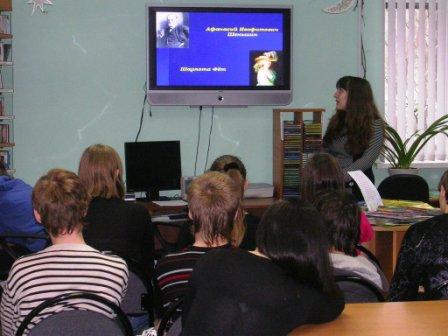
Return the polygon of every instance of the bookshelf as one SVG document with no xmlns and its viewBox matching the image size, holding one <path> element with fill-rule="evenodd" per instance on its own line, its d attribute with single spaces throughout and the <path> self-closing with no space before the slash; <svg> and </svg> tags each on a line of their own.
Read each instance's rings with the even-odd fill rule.
<svg viewBox="0 0 448 336">
<path fill-rule="evenodd" d="M 11 30 L 12 0 L 0 0 L 0 160 L 4 162 L 10 175 L 14 173 L 13 154 L 14 156 L 14 126 L 13 99 L 12 95 L 14 91 L 13 74 L 12 41 L 13 36 Z"/>
<path fill-rule="evenodd" d="M 304 167 L 308 159 L 315 153 L 321 151 L 322 145 L 322 118 L 325 110 L 320 108 L 292 108 L 288 109 L 273 109 L 273 174 L 274 194 L 276 198 L 298 198 L 300 195 L 300 188 L 302 173 Z"/>
</svg>

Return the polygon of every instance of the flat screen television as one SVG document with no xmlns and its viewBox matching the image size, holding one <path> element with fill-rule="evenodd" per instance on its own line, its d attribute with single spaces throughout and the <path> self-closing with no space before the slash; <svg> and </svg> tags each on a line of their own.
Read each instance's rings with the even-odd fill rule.
<svg viewBox="0 0 448 336">
<path fill-rule="evenodd" d="M 259 6 L 255 7 L 237 6 L 220 6 L 156 5 L 148 4 L 147 9 L 147 91 L 149 102 L 154 105 L 227 106 L 271 105 L 288 105 L 292 98 L 292 25 L 291 6 Z"/>
<path fill-rule="evenodd" d="M 160 198 L 159 192 L 166 190 L 180 190 L 181 168 L 180 141 L 151 141 L 149 142 L 125 142 L 125 149 L 126 186 L 127 192 L 145 192 L 147 199 L 155 200 Z"/>
</svg>

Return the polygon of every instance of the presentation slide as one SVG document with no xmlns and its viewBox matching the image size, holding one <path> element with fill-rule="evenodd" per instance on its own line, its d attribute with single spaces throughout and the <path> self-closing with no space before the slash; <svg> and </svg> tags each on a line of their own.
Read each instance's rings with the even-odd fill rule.
<svg viewBox="0 0 448 336">
<path fill-rule="evenodd" d="M 185 12 L 156 12 L 156 19 L 156 85 L 160 87 L 167 86 L 262 86 L 283 86 L 283 54 L 284 50 L 283 41 L 283 15 L 279 13 Z"/>
</svg>

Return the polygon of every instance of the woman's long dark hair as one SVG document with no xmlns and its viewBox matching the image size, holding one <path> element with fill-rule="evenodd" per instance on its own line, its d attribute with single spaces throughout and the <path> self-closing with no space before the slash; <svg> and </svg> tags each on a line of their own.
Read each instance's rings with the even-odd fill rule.
<svg viewBox="0 0 448 336">
<path fill-rule="evenodd" d="M 307 203 L 287 201 L 278 201 L 267 209 L 258 227 L 256 238 L 258 250 L 269 258 L 298 282 L 312 286 L 321 291 L 330 295 L 335 295 L 337 291 L 329 261 L 327 234 L 320 215 L 316 209 Z"/>
<path fill-rule="evenodd" d="M 320 192 L 327 190 L 345 190 L 343 173 L 337 160 L 331 155 L 327 153 L 317 153 L 311 157 L 304 168 L 301 187 L 301 194 L 302 200 L 310 203 L 314 202 L 315 195 Z"/>
<path fill-rule="evenodd" d="M 381 117 L 379 112 L 375 104 L 372 90 L 368 81 L 360 77 L 346 76 L 339 79 L 336 84 L 336 88 L 346 90 L 348 95 L 347 100 L 347 105 L 345 110 L 336 110 L 336 112 L 330 120 L 324 139 L 324 145 L 331 145 L 334 140 L 343 135 L 345 131 L 348 139 L 344 149 L 355 158 L 361 156 L 369 144 L 369 142 L 373 135 L 373 122 Z"/>
</svg>

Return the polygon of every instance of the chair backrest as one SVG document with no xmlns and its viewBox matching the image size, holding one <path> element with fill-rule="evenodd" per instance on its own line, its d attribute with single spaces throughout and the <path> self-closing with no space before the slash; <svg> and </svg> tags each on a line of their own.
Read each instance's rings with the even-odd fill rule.
<svg viewBox="0 0 448 336">
<path fill-rule="evenodd" d="M 122 330 L 117 323 L 117 322 L 99 313 L 91 311 L 77 310 L 71 310 L 55 314 L 43 320 L 30 330 L 28 334 L 30 336 L 54 336 L 58 335 L 71 336 L 94 336 L 98 335 L 119 336 L 125 335 Z"/>
<path fill-rule="evenodd" d="M 396 199 L 427 202 L 429 201 L 429 188 L 427 183 L 422 177 L 418 175 L 408 174 L 398 174 L 396 175 L 392 175 L 383 180 L 379 185 L 378 190 L 382 198 L 389 199 Z"/>
<path fill-rule="evenodd" d="M 371 261 L 381 270 L 383 269 L 379 261 L 373 253 L 367 248 L 360 244 L 359 243 L 356 247 L 357 250 L 361 252 Z"/>
<path fill-rule="evenodd" d="M 346 304 L 347 303 L 376 302 L 385 302 L 385 298 L 381 292 L 374 284 L 367 280 L 357 276 L 351 275 L 336 275 L 335 278 L 337 284 L 341 290 L 344 294 Z"/>
<path fill-rule="evenodd" d="M 166 332 L 168 332 L 171 330 L 170 327 L 175 328 L 175 330 L 171 331 L 170 335 L 174 336 L 176 333 L 180 334 L 181 329 L 181 325 L 179 322 L 180 317 L 175 320 L 177 321 L 172 321 L 172 318 L 176 315 L 178 315 L 178 309 L 182 306 L 184 299 L 180 298 L 170 304 L 170 305 L 166 310 L 159 324 L 159 327 L 157 331 L 157 336 L 164 336 Z M 171 326 L 171 322 L 175 322 L 172 324 Z"/>
<path fill-rule="evenodd" d="M 56 296 L 43 302 L 33 309 L 25 318 L 16 332 L 16 336 L 22 336 L 27 329 L 33 319 L 40 314 L 46 309 L 55 305 L 71 300 L 81 299 L 93 301 L 104 305 L 110 309 L 116 317 L 112 320 L 115 325 L 113 333 L 117 333 L 121 331 L 121 334 L 112 334 L 114 335 L 122 335 L 129 336 L 133 335 L 131 324 L 122 310 L 118 306 L 106 299 L 96 294 L 85 292 L 73 292 Z M 52 329 L 56 330 L 58 335 L 65 335 L 60 328 L 74 329 L 77 335 L 87 335 L 86 332 L 92 328 L 97 322 L 98 315 L 107 316 L 93 312 L 89 312 L 89 318 L 82 314 L 83 318 L 77 319 L 78 315 L 74 314 L 59 315 L 63 312 L 51 315 L 54 317 L 41 328 L 47 330 Z M 97 332 L 90 335 L 109 335 L 113 332 L 95 330 Z M 105 327 L 104 319 L 101 318 L 101 323 L 98 319 L 98 323 L 100 323 Z M 68 323 L 67 319 L 74 320 L 76 317 L 76 322 Z M 59 322 L 59 316 L 63 319 Z M 112 328 L 112 324 L 107 325 Z M 38 328 L 36 332 L 40 330 Z"/>
<path fill-rule="evenodd" d="M 129 276 L 127 290 L 120 307 L 128 315 L 140 315 L 146 313 L 148 313 L 152 321 L 153 319 L 153 311 L 152 288 L 151 283 L 148 276 L 139 264 L 135 261 L 129 258 L 125 258 L 129 271 Z"/>
<path fill-rule="evenodd" d="M 16 234 L 4 233 L 0 235 L 0 280 L 6 280 L 10 269 L 15 260 L 22 256 L 27 255 L 31 253 L 26 247 L 20 244 L 9 241 L 7 239 L 23 239 L 32 240 L 36 239 L 41 240 L 48 240 L 48 237 L 38 235 L 22 234 Z"/>
</svg>

